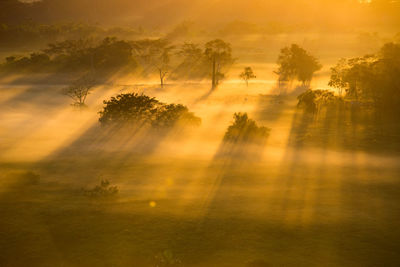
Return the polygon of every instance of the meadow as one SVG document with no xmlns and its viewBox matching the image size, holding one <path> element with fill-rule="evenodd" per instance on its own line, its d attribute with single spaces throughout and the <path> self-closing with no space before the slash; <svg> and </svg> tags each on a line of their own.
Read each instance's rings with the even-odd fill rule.
<svg viewBox="0 0 400 267">
<path fill-rule="evenodd" d="M 296 125 L 299 114 L 295 93 L 282 96 L 277 93 L 272 60 L 265 60 L 255 53 L 240 59 L 238 65 L 253 64 L 259 78 L 246 86 L 236 77 L 240 67 L 232 69 L 229 76 L 207 100 L 201 98 L 210 88 L 209 82 L 170 82 L 162 89 L 154 79 L 139 81 L 130 77 L 118 77 L 98 86 L 88 98 L 86 109 L 78 110 L 70 105 L 70 100 L 60 93 L 64 77 L 44 74 L 2 77 L 1 85 L 2 94 L 0 112 L 1 163 L 0 216 L 0 266 L 328 266 L 397 266 L 400 259 L 398 247 L 400 210 L 397 204 L 400 198 L 399 157 L 397 151 L 381 149 L 376 151 L 367 146 L 344 147 L 334 141 L 338 132 L 327 132 L 321 146 L 310 146 L 302 140 L 301 130 Z M 182 103 L 202 119 L 201 127 L 184 132 L 173 130 L 162 136 L 152 136 L 145 133 L 113 138 L 113 132 L 102 132 L 97 124 L 103 101 L 117 93 L 140 92 L 168 103 Z M 219 157 L 224 134 L 235 112 L 246 112 L 261 125 L 271 128 L 267 143 L 254 154 Z M 104 179 L 118 187 L 118 195 L 112 198 L 90 198 L 85 193 Z M 313 88 L 327 85 L 330 58 L 326 56 L 322 61 L 329 64 L 313 82 Z"/>
</svg>

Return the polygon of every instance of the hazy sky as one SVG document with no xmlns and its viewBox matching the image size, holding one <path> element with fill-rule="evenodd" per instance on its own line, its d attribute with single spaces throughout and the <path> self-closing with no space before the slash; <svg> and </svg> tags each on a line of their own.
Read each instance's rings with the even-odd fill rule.
<svg viewBox="0 0 400 267">
<path fill-rule="evenodd" d="M 395 28 L 400 26 L 400 2 L 389 0 L 374 0 L 370 3 L 362 3 L 358 0 L 320 0 L 316 1 L 304 0 L 283 0 L 279 1 L 249 0 L 245 1 L 239 0 L 132 0 L 45 0 L 32 4 L 23 4 L 17 0 L 1 0 L 0 5 L 0 23 L 35 21 L 40 23 L 57 22 L 83 22 L 118 25 L 137 25 L 163 27 L 176 24 L 184 20 L 190 20 L 206 25 L 213 25 L 238 20 L 261 24 L 272 23 L 277 23 L 293 25 L 301 25 L 306 28 L 317 27 L 343 28 L 376 26 L 381 27 Z"/>
</svg>

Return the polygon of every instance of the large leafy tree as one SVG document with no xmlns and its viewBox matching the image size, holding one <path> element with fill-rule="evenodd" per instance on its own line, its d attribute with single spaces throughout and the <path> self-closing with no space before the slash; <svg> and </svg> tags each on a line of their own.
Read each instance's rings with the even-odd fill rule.
<svg viewBox="0 0 400 267">
<path fill-rule="evenodd" d="M 187 125 L 198 125 L 202 121 L 197 117 L 184 106 L 179 104 L 167 104 L 160 102 L 156 99 L 142 94 L 132 93 L 121 94 L 108 100 L 104 101 L 105 106 L 101 112 L 99 120 L 102 125 L 116 125 L 122 127 L 141 127 L 166 128 L 170 128 L 180 123 Z"/>
<path fill-rule="evenodd" d="M 301 82 L 303 86 L 309 86 L 313 76 L 316 71 L 320 70 L 322 66 L 316 58 L 308 53 L 307 51 L 296 44 L 292 44 L 290 47 L 286 47 L 281 50 L 277 60 L 278 66 L 278 70 L 274 72 L 279 76 L 279 82 L 290 82 L 296 79 Z"/>
</svg>

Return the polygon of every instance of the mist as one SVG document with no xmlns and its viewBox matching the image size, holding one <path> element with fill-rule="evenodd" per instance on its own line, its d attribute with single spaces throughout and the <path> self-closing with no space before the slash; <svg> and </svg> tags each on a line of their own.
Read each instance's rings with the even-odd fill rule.
<svg viewBox="0 0 400 267">
<path fill-rule="evenodd" d="M 400 260 L 399 248 L 400 138 L 399 116 L 400 112 L 400 1 L 364 1 L 342 0 L 229 1 L 221 0 L 194 1 L 170 0 L 62 1 L 56 0 L 26 1 L 8 0 L 0 3 L 0 266 L 245 266 L 396 266 Z"/>
</svg>

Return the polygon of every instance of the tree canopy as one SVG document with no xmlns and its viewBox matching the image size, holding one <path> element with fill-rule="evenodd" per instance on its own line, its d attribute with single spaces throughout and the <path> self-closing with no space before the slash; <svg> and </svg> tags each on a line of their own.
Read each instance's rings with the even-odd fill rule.
<svg viewBox="0 0 400 267">
<path fill-rule="evenodd" d="M 202 120 L 189 111 L 187 107 L 180 104 L 167 104 L 160 102 L 156 99 L 142 94 L 132 93 L 127 94 L 120 94 L 108 100 L 104 101 L 104 106 L 102 111 L 100 111 L 100 116 L 99 120 L 102 125 L 115 125 L 120 126 L 164 128 L 170 128 L 178 124 L 187 125 L 199 125 Z"/>
<path fill-rule="evenodd" d="M 313 76 L 316 71 L 320 70 L 322 66 L 316 58 L 308 53 L 307 51 L 296 44 L 292 44 L 290 47 L 286 47 L 281 50 L 277 60 L 278 66 L 278 70 L 274 72 L 279 76 L 279 82 L 285 82 L 292 81 L 296 79 L 301 82 L 303 86 L 309 86 Z"/>
<path fill-rule="evenodd" d="M 270 129 L 262 126 L 258 126 L 256 122 L 248 117 L 247 113 L 235 113 L 233 117 L 234 119 L 233 124 L 229 126 L 224 136 L 224 141 L 230 143 L 251 143 L 262 144 L 266 139 L 269 135 Z"/>
<path fill-rule="evenodd" d="M 376 55 L 367 55 L 363 57 L 348 59 L 341 59 L 336 66 L 331 69 L 331 77 L 329 85 L 333 87 L 338 88 L 340 92 L 344 91 L 346 97 L 360 101 L 373 101 L 378 109 L 393 112 L 400 112 L 400 44 L 392 43 L 386 43 Z"/>
<path fill-rule="evenodd" d="M 251 67 L 245 67 L 243 71 L 243 72 L 240 73 L 239 77 L 243 80 L 245 81 L 246 85 L 247 87 L 248 85 L 248 83 L 250 79 L 252 79 L 256 78 L 256 76 L 253 71 Z"/>
</svg>

